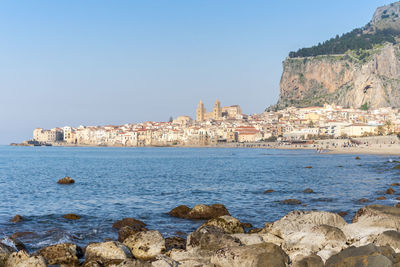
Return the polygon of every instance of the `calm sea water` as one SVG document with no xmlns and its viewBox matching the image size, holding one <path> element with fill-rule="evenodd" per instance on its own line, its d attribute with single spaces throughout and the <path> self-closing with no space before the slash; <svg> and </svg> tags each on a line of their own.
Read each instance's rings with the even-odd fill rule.
<svg viewBox="0 0 400 267">
<path fill-rule="evenodd" d="M 4 237 L 17 232 L 31 232 L 35 233 L 20 238 L 31 251 L 47 245 L 59 242 L 73 242 L 83 246 L 90 242 L 117 238 L 117 231 L 111 228 L 114 221 L 126 217 L 133 217 L 144 221 L 150 229 L 158 229 L 165 237 L 174 235 L 178 231 L 189 233 L 200 225 L 201 221 L 192 221 L 170 217 L 167 212 L 181 204 L 192 206 L 199 203 L 209 204 L 218 203 L 225 204 L 232 215 L 244 222 L 250 222 L 256 227 L 262 227 L 265 222 L 277 220 L 293 209 L 337 211 L 345 211 L 350 214 L 344 219 L 350 220 L 356 211 L 365 204 L 360 204 L 356 201 L 365 197 L 373 203 L 393 205 L 398 192 L 384 201 L 374 200 L 394 182 L 400 182 L 400 174 L 392 168 L 399 157 L 362 155 L 360 160 L 355 160 L 355 155 L 321 155 L 313 151 L 295 150 L 291 151 L 258 149 L 164 148 L 91 148 L 47 147 L 16 147 L 0 146 L 0 233 Z M 280 200 L 295 198 L 308 206 L 293 206 L 280 204 Z M 58 185 L 57 180 L 67 175 L 75 179 L 75 185 Z M 63 219 L 62 214 L 75 213 L 82 216 L 81 220 L 73 221 Z M 22 223 L 12 223 L 8 222 L 16 213 L 26 218 Z M 314 190 L 315 194 L 304 194 L 303 190 L 308 187 Z M 262 194 L 267 189 L 275 189 L 274 193 Z M 305 166 L 313 166 L 306 170 Z"/>
</svg>

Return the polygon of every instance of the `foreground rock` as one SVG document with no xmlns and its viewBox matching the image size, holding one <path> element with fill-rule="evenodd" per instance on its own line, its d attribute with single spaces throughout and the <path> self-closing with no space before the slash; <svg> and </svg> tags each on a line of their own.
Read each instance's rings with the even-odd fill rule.
<svg viewBox="0 0 400 267">
<path fill-rule="evenodd" d="M 2 243 L 0 243 L 0 266 L 5 266 L 5 264 L 8 258 L 15 250 L 12 248 Z"/>
<path fill-rule="evenodd" d="M 205 226 L 190 234 L 188 236 L 186 244 L 186 248 L 188 251 L 193 250 L 203 250 L 215 252 L 217 250 L 224 247 L 237 246 L 243 245 L 242 244 L 239 239 L 231 236 L 232 235 L 227 234 L 220 228 L 213 226 Z"/>
<path fill-rule="evenodd" d="M 75 180 L 68 176 L 65 177 L 61 179 L 59 179 L 57 183 L 60 184 L 74 184 L 75 182 Z"/>
<path fill-rule="evenodd" d="M 11 254 L 8 258 L 6 263 L 5 266 L 10 267 L 47 267 L 45 259 L 41 256 L 32 256 L 32 257 L 25 251 L 18 251 L 20 252 L 15 252 Z"/>
<path fill-rule="evenodd" d="M 298 258 L 293 262 L 291 266 L 294 267 L 322 267 L 324 266 L 324 262 L 322 260 L 319 256 L 315 254 L 311 254 L 311 255 L 304 257 L 300 257 Z"/>
<path fill-rule="evenodd" d="M 325 266 L 328 267 L 368 267 L 392 267 L 397 262 L 395 253 L 392 248 L 388 246 L 384 247 L 378 247 L 372 244 L 360 247 L 350 247 L 337 254 L 333 256 L 327 260 Z"/>
<path fill-rule="evenodd" d="M 78 265 L 79 261 L 78 258 L 77 247 L 75 244 L 67 243 L 65 244 L 58 244 L 46 247 L 38 251 L 38 254 L 43 257 L 47 260 L 48 264 L 53 265 L 57 265 L 64 264 L 69 266 L 73 266 Z"/>
<path fill-rule="evenodd" d="M 400 208 L 378 205 L 371 205 L 362 208 L 358 210 L 352 221 L 354 223 L 359 223 L 359 227 L 378 227 L 396 230 L 398 231 L 400 228 Z"/>
<path fill-rule="evenodd" d="M 375 242 L 377 245 L 382 246 L 389 246 L 395 250 L 395 252 L 400 253 L 400 232 L 396 231 L 386 231 L 381 234 L 380 234 Z"/>
<path fill-rule="evenodd" d="M 86 264 L 89 262 L 97 262 L 103 264 L 112 261 L 117 261 L 121 262 L 124 260 L 132 258 L 132 254 L 129 248 L 119 242 L 113 241 L 107 241 L 109 242 L 97 243 L 92 243 L 87 246 L 85 252 L 85 260 Z"/>
<path fill-rule="evenodd" d="M 282 267 L 288 266 L 289 262 L 289 258 L 285 252 L 278 246 L 274 244 L 270 243 L 259 244 L 246 246 L 234 247 L 228 247 L 220 249 L 211 257 L 211 263 L 218 267 L 240 267 L 244 266 L 261 267 L 267 266 Z"/>
<path fill-rule="evenodd" d="M 219 228 L 225 233 L 230 234 L 243 233 L 245 232 L 242 223 L 237 219 L 231 216 L 225 215 L 226 216 L 221 216 L 210 220 L 203 224 L 200 228 L 208 226 L 213 226 Z"/>
<path fill-rule="evenodd" d="M 186 247 L 186 239 L 176 236 L 172 236 L 174 237 L 169 237 L 165 239 L 165 246 L 167 251 L 174 249 L 185 249 Z"/>
<path fill-rule="evenodd" d="M 132 235 L 125 239 L 124 243 L 131 251 L 134 257 L 141 260 L 149 260 L 160 254 L 165 251 L 165 241 L 159 231 L 153 230 L 148 231 L 144 231 L 136 233 Z"/>
<path fill-rule="evenodd" d="M 209 206 L 209 205 L 200 204 L 195 206 L 191 209 L 188 207 L 184 205 L 179 206 L 175 208 L 169 212 L 170 215 L 175 217 L 187 219 L 196 219 L 207 220 L 211 219 L 225 215 L 230 215 L 228 211 L 224 205 L 220 204 L 214 204 Z"/>
</svg>

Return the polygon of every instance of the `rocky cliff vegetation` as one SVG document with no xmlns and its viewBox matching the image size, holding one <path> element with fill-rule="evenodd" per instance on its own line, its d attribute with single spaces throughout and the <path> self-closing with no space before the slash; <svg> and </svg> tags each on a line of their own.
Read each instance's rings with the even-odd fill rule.
<svg viewBox="0 0 400 267">
<path fill-rule="evenodd" d="M 283 63 L 283 72 L 280 84 L 280 96 L 276 108 L 283 108 L 289 106 L 303 107 L 312 106 L 320 106 L 326 103 L 334 103 L 342 106 L 359 108 L 363 105 L 371 108 L 388 107 L 400 107 L 400 1 L 390 5 L 378 8 L 375 13 L 372 20 L 365 27 L 356 29 L 349 33 L 336 37 L 316 46 L 300 49 L 296 52 L 291 52 Z"/>
</svg>

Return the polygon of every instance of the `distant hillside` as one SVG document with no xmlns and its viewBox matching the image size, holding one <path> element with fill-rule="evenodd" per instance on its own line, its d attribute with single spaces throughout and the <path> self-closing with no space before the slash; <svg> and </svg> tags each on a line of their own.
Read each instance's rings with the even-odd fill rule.
<svg viewBox="0 0 400 267">
<path fill-rule="evenodd" d="M 327 102 L 344 106 L 377 108 L 385 106 L 400 107 L 400 1 L 389 5 L 377 8 L 371 21 L 365 26 L 354 30 L 348 33 L 341 35 L 309 48 L 302 48 L 295 52 L 290 52 L 288 57 L 283 63 L 283 71 L 280 86 L 280 98 L 275 108 L 282 108 L 293 105 L 299 107 L 322 105 Z"/>
</svg>

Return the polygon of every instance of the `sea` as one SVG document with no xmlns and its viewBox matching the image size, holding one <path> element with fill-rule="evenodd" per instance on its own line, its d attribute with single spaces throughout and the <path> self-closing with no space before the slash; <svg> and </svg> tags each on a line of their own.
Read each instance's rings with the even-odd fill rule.
<svg viewBox="0 0 400 267">
<path fill-rule="evenodd" d="M 0 240 L 10 243 L 9 236 L 18 232 L 18 238 L 31 252 L 51 244 L 71 242 L 84 247 L 90 242 L 99 242 L 118 239 L 118 231 L 112 228 L 114 221 L 129 217 L 139 219 L 147 224 L 147 228 L 159 230 L 165 237 L 190 233 L 200 226 L 203 221 L 174 218 L 167 214 L 170 210 L 180 205 L 192 207 L 197 204 L 224 204 L 232 216 L 255 227 L 263 227 L 266 222 L 273 222 L 293 210 L 318 210 L 334 212 L 347 212 L 345 219 L 350 222 L 356 211 L 363 206 L 370 204 L 395 205 L 400 192 L 395 186 L 395 195 L 386 195 L 387 200 L 376 200 L 392 183 L 400 182 L 400 171 L 393 169 L 400 157 L 391 156 L 359 155 L 359 160 L 353 155 L 320 154 L 313 150 L 284 150 L 241 148 L 123 148 L 101 147 L 22 147 L 0 146 Z M 72 177 L 76 183 L 71 185 L 61 185 L 56 182 L 66 176 Z M 286 205 L 281 202 L 286 199 L 299 199 L 302 205 Z M 78 220 L 69 220 L 61 217 L 70 212 L 82 217 Z M 9 221 L 18 213 L 25 219 L 15 224 Z M 311 188 L 315 193 L 304 193 L 305 188 Z M 359 203 L 362 198 L 368 199 L 369 203 Z M 268 188 L 276 191 L 271 193 L 264 193 Z"/>
</svg>

